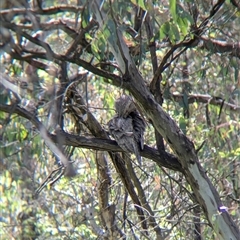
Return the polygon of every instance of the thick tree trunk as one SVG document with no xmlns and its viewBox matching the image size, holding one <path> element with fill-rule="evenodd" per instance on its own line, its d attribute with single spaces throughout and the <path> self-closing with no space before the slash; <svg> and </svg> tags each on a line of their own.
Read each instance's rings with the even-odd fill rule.
<svg viewBox="0 0 240 240">
<path fill-rule="evenodd" d="M 184 174 L 194 193 L 198 202 L 207 218 L 210 224 L 213 228 L 217 236 L 221 239 L 240 239 L 240 232 L 227 211 L 220 212 L 220 208 L 222 205 L 219 195 L 204 171 L 200 164 L 193 144 L 183 133 L 173 120 L 161 107 L 155 100 L 144 84 L 141 76 L 136 69 L 130 67 L 129 76 L 132 84 L 129 89 L 139 104 L 141 104 L 147 116 L 152 122 L 156 130 L 161 134 L 177 156 L 184 170 Z"/>
<path fill-rule="evenodd" d="M 174 121 L 162 108 L 155 100 L 148 89 L 130 56 L 128 47 L 125 43 L 121 32 L 118 27 L 111 23 L 111 32 L 112 36 L 107 38 L 108 42 L 120 69 L 124 74 L 123 81 L 138 103 L 142 106 L 147 118 L 151 120 L 155 129 L 159 132 L 175 153 L 179 160 L 183 168 L 184 174 L 194 193 L 198 202 L 217 236 L 221 239 L 240 239 L 240 232 L 227 211 L 221 213 L 219 210 L 222 205 L 218 194 L 199 162 L 193 143 L 186 137 Z M 104 26 L 104 22 L 109 22 L 114 23 L 100 8 L 100 0 L 95 0 L 90 3 L 97 20 L 100 26 L 100 28 Z"/>
</svg>

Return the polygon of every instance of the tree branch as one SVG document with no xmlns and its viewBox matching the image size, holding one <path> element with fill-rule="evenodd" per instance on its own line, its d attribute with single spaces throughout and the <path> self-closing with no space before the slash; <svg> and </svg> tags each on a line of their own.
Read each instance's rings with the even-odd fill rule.
<svg viewBox="0 0 240 240">
<path fill-rule="evenodd" d="M 156 84 L 162 72 L 177 58 L 189 48 L 197 45 L 199 41 L 199 38 L 202 34 L 205 28 L 210 20 L 218 11 L 221 7 L 225 1 L 226 0 L 218 0 L 218 1 L 211 9 L 208 17 L 204 19 L 197 29 L 194 30 L 194 35 L 193 39 L 189 39 L 176 44 L 166 53 L 157 69 L 151 82 L 151 89 L 154 90 Z M 175 51 L 180 48 L 184 48 L 178 52 L 175 56 L 173 55 Z M 167 60 L 171 57 L 173 58 L 169 61 Z"/>
<path fill-rule="evenodd" d="M 73 57 L 69 57 L 64 55 L 59 55 L 55 53 L 53 54 L 54 59 L 48 59 L 48 55 L 44 52 L 34 52 L 27 54 L 23 56 L 18 53 L 14 51 L 10 52 L 12 53 L 8 53 L 15 59 L 25 61 L 32 65 L 32 61 L 36 63 L 35 58 L 45 59 L 46 60 L 56 62 L 63 61 L 67 61 L 78 65 L 82 67 L 90 72 L 102 77 L 109 81 L 110 80 L 111 80 L 111 84 L 118 87 L 124 87 L 128 85 L 128 83 L 124 82 L 121 77 L 117 75 L 112 73 L 98 68 L 86 61 L 81 59 L 77 59 Z M 44 65 L 40 66 L 42 70 L 46 70 Z"/>
<path fill-rule="evenodd" d="M 49 136 L 56 144 L 61 137 L 61 144 L 69 146 L 78 147 L 103 151 L 122 152 L 123 150 L 117 145 L 116 141 L 101 138 L 89 137 L 78 136 L 67 133 L 63 131 L 58 131 L 57 135 L 53 134 L 49 134 Z M 169 168 L 169 169 L 181 172 L 183 171 L 179 162 L 176 157 L 168 153 L 164 156 L 160 155 L 156 149 L 144 145 L 144 148 L 141 152 L 141 156 L 152 160 L 158 164 L 158 166 Z M 18 106 L 0 104 L 0 111 L 9 113 L 11 112 L 16 114 L 27 119 L 32 122 L 35 127 L 40 131 L 44 126 L 35 116 L 26 110 Z"/>
<path fill-rule="evenodd" d="M 52 20 L 46 23 L 39 23 L 38 30 L 47 31 L 60 30 L 64 31 L 67 35 L 73 39 L 77 39 L 78 37 L 78 41 L 77 44 L 82 46 L 84 48 L 90 53 L 92 53 L 90 44 L 86 41 L 85 37 L 85 33 L 89 31 L 92 27 L 96 25 L 96 23 L 92 21 L 90 25 L 86 29 L 82 29 L 82 31 L 78 32 L 70 26 L 69 20 L 66 19 L 65 21 L 63 20 Z M 16 24 L 11 22 L 3 21 L 1 22 L 2 26 L 3 26 L 12 30 L 28 39 L 29 41 L 41 46 L 42 48 L 43 44 L 47 44 L 44 42 L 41 43 L 37 37 L 31 38 L 23 35 L 27 33 L 26 32 L 22 30 L 30 30 L 34 31 L 34 26 L 33 24 L 29 25 L 22 24 L 20 23 Z M 71 25 L 75 24 L 72 20 Z"/>
<path fill-rule="evenodd" d="M 1 10 L 0 13 L 3 17 L 9 14 L 14 14 L 14 16 L 20 15 L 24 15 L 28 13 L 44 15 L 48 15 L 57 14 L 63 12 L 63 13 L 67 11 L 69 12 L 78 13 L 78 12 L 83 10 L 83 7 L 81 6 L 63 5 L 58 5 L 58 6 L 41 9 L 39 8 L 32 9 L 26 8 L 17 8 Z"/>
<path fill-rule="evenodd" d="M 198 158 L 193 142 L 188 139 L 183 133 L 172 118 L 167 114 L 155 100 L 148 90 L 143 87 L 144 83 L 141 75 L 139 74 L 137 69 L 134 66 L 129 69 L 129 77 L 133 82 L 130 91 L 140 104 L 145 111 L 146 115 L 152 122 L 155 128 L 159 131 L 171 148 L 176 154 L 184 170 L 184 174 L 193 191 L 196 196 L 197 201 L 200 205 L 211 226 L 219 237 L 228 240 L 230 235 L 232 239 L 238 239 L 237 236 L 240 236 L 239 230 L 227 211 L 223 213 L 219 214 L 219 207 L 223 205 L 219 196 L 215 188 L 207 176 L 205 171 L 200 164 Z M 217 217 L 217 221 L 213 220 Z"/>
<path fill-rule="evenodd" d="M 204 37 L 199 38 L 203 41 L 203 43 L 202 48 L 206 49 L 214 53 L 228 53 L 233 56 L 240 58 L 240 42 L 232 43 L 226 43 L 228 42 L 213 39 L 209 39 Z"/>
<path fill-rule="evenodd" d="M 211 227 L 212 227 L 219 238 L 228 239 L 238 239 L 240 235 L 239 230 L 227 211 L 223 212 L 219 215 L 219 209 L 223 204 L 217 191 L 207 176 L 205 171 L 200 164 L 193 142 L 188 139 L 174 121 L 161 107 L 154 98 L 147 88 L 143 78 L 131 58 L 128 50 L 122 51 L 123 49 L 127 48 L 123 38 L 122 32 L 118 28 L 117 35 L 117 39 L 116 43 L 111 50 L 117 62 L 123 73 L 125 72 L 124 79 L 130 83 L 126 87 L 142 107 L 144 110 L 146 115 L 152 122 L 157 131 L 162 135 L 165 140 L 176 154 L 183 168 L 185 177 L 192 189 L 196 197 L 198 203 L 201 207 Z M 208 18 L 204 20 L 196 32 L 196 36 L 200 36 L 210 20 L 221 7 L 225 0 L 218 0 L 211 10 Z M 185 43 L 188 47 L 193 46 L 196 39 L 194 38 Z M 98 14 L 99 22 L 103 23 L 102 19 L 102 15 Z M 97 13 L 100 5 L 97 5 L 95 10 Z M 107 38 L 109 45 L 114 43 Z M 159 73 L 161 75 L 162 69 L 158 67 Z M 153 80 L 153 86 L 156 84 Z M 153 76 L 158 79 L 157 75 Z M 96 0 L 94 2 L 100 2 Z M 169 54 L 170 57 L 173 54 Z"/>
<path fill-rule="evenodd" d="M 216 106 L 220 106 L 223 104 L 224 107 L 228 110 L 239 112 L 240 112 L 240 106 L 235 105 L 227 102 L 225 100 L 220 97 L 216 97 L 208 95 L 200 94 L 189 94 L 188 97 L 188 103 L 195 103 L 193 102 L 202 103 L 211 104 Z M 183 94 L 179 94 L 173 93 L 170 98 L 172 98 L 177 102 L 181 102 L 183 99 Z"/>
<path fill-rule="evenodd" d="M 240 9 L 240 4 L 239 0 L 238 2 L 235 0 L 230 0 L 230 1 L 234 7 L 235 6 L 239 11 Z"/>
<path fill-rule="evenodd" d="M 18 106 L 14 105 L 8 105 L 0 104 L 0 110 L 9 113 L 16 113 L 21 116 L 29 120 L 35 125 L 39 132 L 46 145 L 47 145 L 54 154 L 56 156 L 59 158 L 63 165 L 66 169 L 66 174 L 68 174 L 73 170 L 70 165 L 68 160 L 62 151 L 59 147 L 53 144 L 53 141 L 51 135 L 47 130 L 43 124 L 32 114 L 26 110 Z M 58 141 L 56 137 L 55 143 L 59 142 Z"/>
</svg>

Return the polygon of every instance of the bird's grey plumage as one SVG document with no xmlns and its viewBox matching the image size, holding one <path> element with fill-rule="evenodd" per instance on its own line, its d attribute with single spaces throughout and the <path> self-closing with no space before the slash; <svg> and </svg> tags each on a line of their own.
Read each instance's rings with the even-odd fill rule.
<svg viewBox="0 0 240 240">
<path fill-rule="evenodd" d="M 136 109 L 136 107 L 131 97 L 126 95 L 122 95 L 121 97 L 117 99 L 115 103 L 115 107 L 118 117 L 120 117 L 127 118 L 131 112 L 135 111 Z"/>
<path fill-rule="evenodd" d="M 110 134 L 114 137 L 118 144 L 124 151 L 134 153 L 140 165 L 141 163 L 140 149 L 143 150 L 144 140 L 143 135 L 146 127 L 143 119 L 139 114 L 133 101 L 131 97 L 126 95 L 124 95 L 117 99 L 115 103 L 116 112 L 116 116 L 109 121 L 108 125 Z"/>
<path fill-rule="evenodd" d="M 135 137 L 135 139 L 139 142 L 140 148 L 142 151 L 144 147 L 144 133 L 146 126 L 144 121 L 137 111 L 136 110 L 129 114 L 132 119 L 133 126 Z"/>
</svg>

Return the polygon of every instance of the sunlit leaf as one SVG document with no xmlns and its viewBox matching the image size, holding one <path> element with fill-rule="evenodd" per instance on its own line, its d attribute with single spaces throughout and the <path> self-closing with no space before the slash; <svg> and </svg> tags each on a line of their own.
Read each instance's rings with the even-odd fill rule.
<svg viewBox="0 0 240 240">
<path fill-rule="evenodd" d="M 161 26 L 160 31 L 160 40 L 165 39 L 163 38 L 168 37 L 170 29 L 170 23 L 168 22 L 166 22 Z"/>
<path fill-rule="evenodd" d="M 90 11 L 89 13 L 88 8 L 85 8 L 82 14 L 82 18 L 81 25 L 82 23 L 82 28 L 86 28 L 89 23 L 90 19 L 91 15 L 90 17 Z"/>
<path fill-rule="evenodd" d="M 170 27 L 169 36 L 172 43 L 174 43 L 178 41 L 179 41 L 180 38 L 179 31 L 176 25 L 175 24 L 171 24 Z"/>
<path fill-rule="evenodd" d="M 185 118 L 181 117 L 179 120 L 179 126 L 181 130 L 182 130 L 185 135 L 187 131 L 187 124 Z"/>
<path fill-rule="evenodd" d="M 176 8 L 177 10 L 176 0 L 170 0 L 170 11 L 174 21 L 176 22 L 177 18 L 177 13 Z"/>
<path fill-rule="evenodd" d="M 178 25 L 180 29 L 183 34 L 183 35 L 187 35 L 188 31 L 188 21 L 184 18 L 178 17 L 177 20 Z"/>
<path fill-rule="evenodd" d="M 21 124 L 18 130 L 17 137 L 19 141 L 22 141 L 27 137 L 28 133 L 27 129 L 22 125 Z"/>
<path fill-rule="evenodd" d="M 131 0 L 132 3 L 140 7 L 144 10 L 147 10 L 145 6 L 144 0 Z"/>
<path fill-rule="evenodd" d="M 177 4 L 177 13 L 178 17 L 185 19 L 185 21 L 189 22 L 188 23 L 187 25 L 190 25 L 194 23 L 193 16 L 191 16 L 189 12 L 184 9 L 180 4 Z"/>
</svg>

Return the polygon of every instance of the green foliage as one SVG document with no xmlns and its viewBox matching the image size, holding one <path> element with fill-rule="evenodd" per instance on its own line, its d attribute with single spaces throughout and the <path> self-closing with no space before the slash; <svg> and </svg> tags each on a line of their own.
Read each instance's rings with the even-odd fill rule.
<svg viewBox="0 0 240 240">
<path fill-rule="evenodd" d="M 30 17 L 36 17 L 33 23 L 22 14 L 11 19 L 8 24 L 18 24 L 18 28 L 32 36 L 36 33 L 33 26 L 49 32 L 38 48 L 26 49 L 19 32 L 11 28 L 13 55 L 8 49 L 1 55 L 2 72 L 11 77 L 13 83 L 23 92 L 21 97 L 34 102 L 36 108 L 32 115 L 42 122 L 48 129 L 52 130 L 50 113 L 57 117 L 61 113 L 58 124 L 63 122 L 63 129 L 69 134 L 91 138 L 97 137 L 89 130 L 88 114 L 82 114 L 82 109 L 93 116 L 107 133 L 107 122 L 115 115 L 114 102 L 121 94 L 130 94 L 123 86 L 131 85 L 128 78 L 128 73 L 122 73 L 112 52 L 110 45 L 116 50 L 118 46 L 117 30 L 122 32 L 130 53 L 145 81 L 145 87 L 150 88 L 153 77 L 153 63 L 155 58 L 150 52 L 154 49 L 159 67 L 168 52 L 179 43 L 193 39 L 193 26 L 199 26 L 209 14 L 211 4 L 205 1 L 196 3 L 191 1 L 147 1 L 139 0 L 123 1 L 103 1 L 102 9 L 106 15 L 102 23 L 96 22 L 95 17 L 87 1 L 80 1 L 78 6 L 75 1 L 66 1 L 67 6 L 62 6 L 56 14 L 47 14 L 39 10 Z M 0 235 L 5 239 L 96 239 L 100 237 L 97 227 L 105 231 L 107 227 L 102 218 L 103 211 L 114 204 L 115 210 L 115 225 L 125 234 L 127 239 L 146 239 L 136 208 L 136 204 L 127 191 L 115 164 L 105 151 L 106 165 L 96 163 L 99 151 L 71 146 L 62 149 L 72 162 L 77 176 L 70 178 L 63 176 L 55 184 L 47 183 L 39 195 L 35 197 L 35 191 L 59 165 L 54 153 L 49 150 L 38 131 L 29 120 L 13 113 L 18 102 L 9 89 L 0 89 L 0 103 L 14 106 L 8 113 L 0 111 L 0 137 L 0 165 L 1 169 L 0 182 L 1 202 Z M 214 97 L 222 99 L 231 106 L 239 106 L 240 93 L 239 86 L 239 58 L 234 51 L 217 52 L 213 41 L 208 47 L 196 41 L 196 45 L 188 45 L 185 52 L 180 52 L 185 48 L 178 48 L 173 51 L 164 64 L 165 68 L 161 73 L 161 90 L 164 99 L 162 107 L 178 124 L 183 133 L 193 142 L 198 152 L 199 161 L 223 200 L 235 222 L 239 225 L 240 221 L 239 204 L 239 162 L 240 158 L 239 137 L 239 111 L 224 104 L 221 110 L 221 102 L 213 102 Z M 148 221 L 149 239 L 156 239 L 155 230 L 158 225 L 166 235 L 166 239 L 193 239 L 194 223 L 196 218 L 201 220 L 201 234 L 203 239 L 216 239 L 214 233 L 202 211 L 198 216 L 194 211 L 197 205 L 192 196 L 192 190 L 182 173 L 162 167 L 157 158 L 156 162 L 143 157 L 143 165 L 139 168 L 132 157 L 131 161 L 137 177 L 130 179 L 140 200 L 145 200 L 144 213 L 148 220 L 153 216 L 157 224 L 153 228 Z M 238 13 L 228 1 L 210 21 L 200 37 L 230 43 L 239 41 L 239 20 Z M 145 144 L 156 149 L 155 129 L 146 117 L 147 129 L 145 135 Z M 103 169 L 107 169 L 110 181 L 102 190 L 99 185 L 104 183 L 99 172 Z M 78 78 L 70 82 L 70 78 L 86 70 L 84 62 L 88 62 L 88 74 L 85 81 Z M 100 194 L 107 189 L 107 205 L 102 210 Z M 44 1 L 43 8 L 58 6 L 61 1 Z M 79 34 L 83 35 L 81 43 L 77 42 L 72 52 L 67 51 Z M 110 78 L 111 74 L 116 74 L 122 83 L 117 83 Z M 134 29 L 137 16 L 142 21 L 138 30 Z M 146 22 L 151 26 L 153 35 L 149 39 Z M 55 59 L 45 48 L 44 41 L 55 54 Z M 84 104 L 75 101 L 77 93 L 83 98 Z M 166 152 L 176 154 L 165 141 Z M 54 112 L 54 102 L 61 98 L 61 103 Z M 26 81 L 26 90 L 19 87 L 21 80 Z M 74 115 L 70 109 L 71 105 L 80 110 Z M 93 19 L 96 23 L 90 30 L 86 30 Z M 30 74 L 27 70 L 31 64 L 36 68 Z M 140 188 L 136 188 L 138 181 L 144 192 L 142 197 Z M 193 7 L 197 7 L 198 16 L 194 16 Z M 144 110 L 139 104 L 138 108 L 144 116 Z M 35 83 L 37 87 L 35 93 L 31 88 Z M 145 207 L 148 203 L 154 214 Z M 70 88 L 75 84 L 74 91 L 70 94 Z M 218 213 L 212 217 L 217 222 Z M 104 74 L 95 74 L 99 71 Z"/>
<path fill-rule="evenodd" d="M 170 11 L 174 21 L 177 21 L 177 16 L 178 18 L 177 11 L 177 5 L 176 0 L 170 0 Z"/>
<path fill-rule="evenodd" d="M 180 39 L 180 35 L 179 30 L 177 26 L 171 22 L 166 22 L 161 26 L 160 31 L 160 40 L 162 40 L 167 37 L 169 37 L 172 43 L 175 43 L 179 41 Z"/>
<path fill-rule="evenodd" d="M 131 0 L 132 3 L 138 6 L 144 10 L 147 10 L 145 6 L 145 4 L 144 0 Z"/>
</svg>

